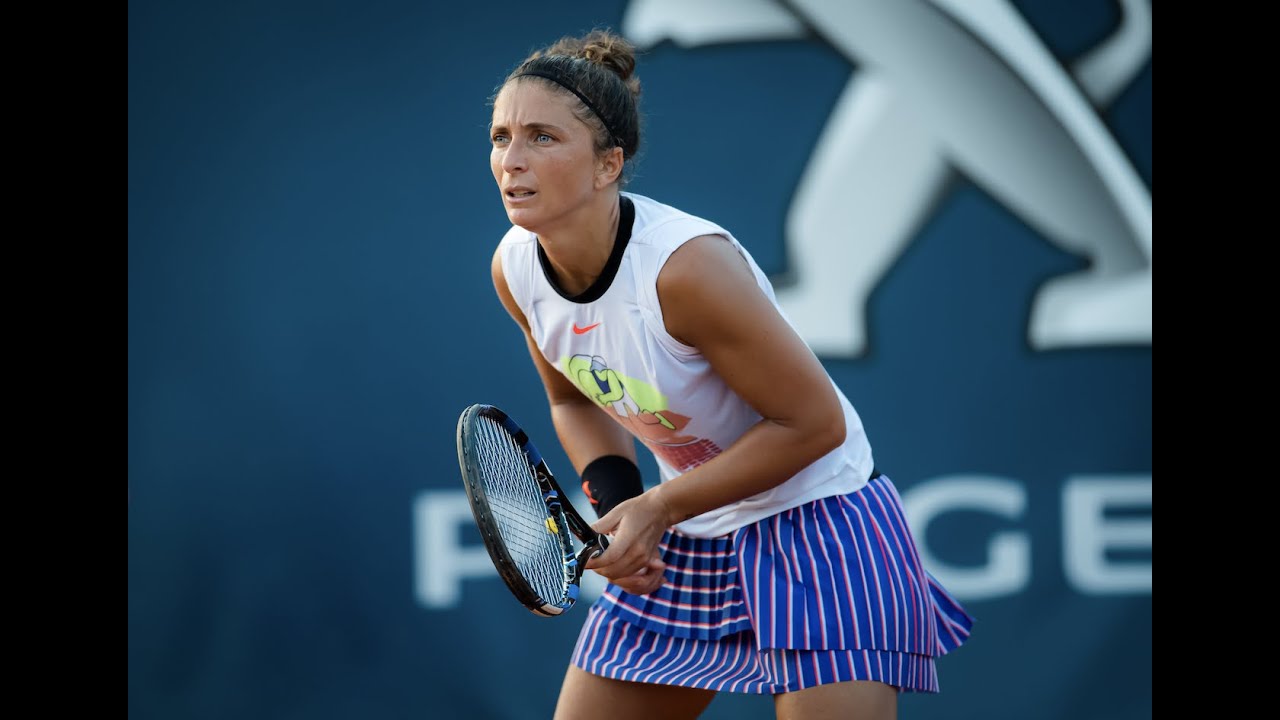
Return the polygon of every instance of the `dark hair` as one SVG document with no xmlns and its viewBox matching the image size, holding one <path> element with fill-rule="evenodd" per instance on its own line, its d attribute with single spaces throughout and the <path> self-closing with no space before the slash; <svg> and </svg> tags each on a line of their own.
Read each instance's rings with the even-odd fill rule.
<svg viewBox="0 0 1280 720">
<path fill-rule="evenodd" d="M 596 153 L 603 153 L 615 146 L 622 148 L 624 160 L 631 160 L 640 147 L 640 119 L 638 109 L 641 82 L 633 76 L 636 62 L 634 47 L 625 39 L 606 30 L 595 30 L 580 38 L 566 37 L 547 47 L 534 52 L 507 76 L 502 87 L 520 78 L 533 78 L 559 90 L 574 95 L 580 103 L 574 113 L 594 131 Z"/>
</svg>

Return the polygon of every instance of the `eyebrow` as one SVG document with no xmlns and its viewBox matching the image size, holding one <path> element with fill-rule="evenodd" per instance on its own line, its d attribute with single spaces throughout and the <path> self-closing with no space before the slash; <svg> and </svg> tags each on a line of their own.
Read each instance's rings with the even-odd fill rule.
<svg viewBox="0 0 1280 720">
<path fill-rule="evenodd" d="M 546 123 L 538 122 L 532 122 L 521 126 L 534 131 L 545 130 L 558 134 L 564 134 L 564 129 L 558 126 Z M 505 130 L 509 128 L 504 124 L 496 124 L 490 123 L 490 131 L 499 130 Z"/>
</svg>

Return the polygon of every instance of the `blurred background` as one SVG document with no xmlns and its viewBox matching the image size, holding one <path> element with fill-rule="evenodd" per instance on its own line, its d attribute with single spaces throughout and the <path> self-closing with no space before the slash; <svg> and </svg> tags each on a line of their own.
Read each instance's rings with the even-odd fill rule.
<svg viewBox="0 0 1280 720">
<path fill-rule="evenodd" d="M 561 36 L 609 26 L 640 44 L 646 137 L 628 189 L 720 223 L 739 238 L 776 282 L 785 309 L 863 416 L 879 467 L 898 483 L 928 566 L 978 619 L 969 643 L 938 661 L 942 695 L 902 697 L 902 718 L 1142 718 L 1151 717 L 1151 240 L 1152 106 L 1150 3 L 1107 0 L 648 1 L 540 4 L 363 0 L 223 2 L 129 2 L 129 562 L 129 715 L 130 719 L 549 718 L 584 609 L 550 620 L 525 612 L 497 577 L 474 530 L 459 477 L 453 430 L 460 411 L 475 401 L 500 405 L 527 427 L 566 487 L 575 485 L 519 333 L 495 299 L 487 268 L 507 222 L 488 164 L 488 99 L 514 64 Z M 769 698 L 720 695 L 705 718 L 772 718 Z M 650 484 L 658 477 L 647 453 L 641 463 Z"/>
</svg>

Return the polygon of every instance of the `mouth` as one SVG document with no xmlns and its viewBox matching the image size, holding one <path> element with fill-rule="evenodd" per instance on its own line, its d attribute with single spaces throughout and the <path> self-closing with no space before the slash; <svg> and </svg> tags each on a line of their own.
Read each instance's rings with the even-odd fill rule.
<svg viewBox="0 0 1280 720">
<path fill-rule="evenodd" d="M 527 188 L 519 187 L 505 189 L 504 194 L 506 198 L 513 200 L 520 200 L 529 198 L 536 195 L 536 191 Z"/>
</svg>

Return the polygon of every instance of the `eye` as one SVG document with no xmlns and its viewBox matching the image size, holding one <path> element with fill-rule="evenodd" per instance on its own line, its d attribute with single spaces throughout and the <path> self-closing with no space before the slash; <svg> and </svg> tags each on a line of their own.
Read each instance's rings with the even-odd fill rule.
<svg viewBox="0 0 1280 720">
<path fill-rule="evenodd" d="M 491 142 L 496 145 L 506 143 L 509 139 L 505 134 L 501 133 L 494 133 L 491 137 Z"/>
<path fill-rule="evenodd" d="M 549 135 L 545 133 L 538 133 L 535 138 L 535 141 L 539 143 L 545 143 L 553 141 L 553 138 Z"/>
</svg>

